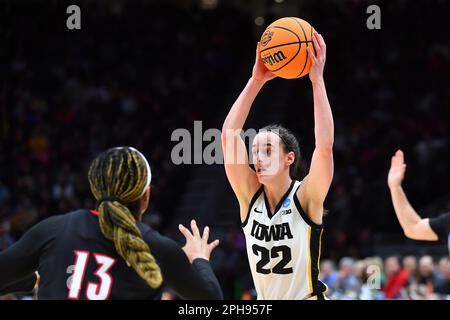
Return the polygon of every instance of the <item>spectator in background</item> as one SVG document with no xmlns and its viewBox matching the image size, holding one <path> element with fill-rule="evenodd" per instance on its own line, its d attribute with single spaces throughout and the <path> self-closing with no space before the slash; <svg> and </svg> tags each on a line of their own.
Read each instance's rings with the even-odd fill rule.
<svg viewBox="0 0 450 320">
<path fill-rule="evenodd" d="M 377 257 L 370 257 L 363 260 L 358 264 L 358 268 L 357 275 L 361 285 L 358 295 L 358 298 L 362 300 L 380 300 L 384 299 L 384 295 L 382 291 L 379 291 L 384 283 L 383 266 L 383 262 L 381 258 Z"/>
<path fill-rule="evenodd" d="M 384 292 L 385 298 L 390 299 L 399 299 L 407 297 L 405 289 L 408 283 L 409 274 L 406 270 L 401 268 L 399 258 L 395 256 L 391 256 L 386 259 L 385 264 L 385 272 L 387 281 L 382 291 Z"/>
<path fill-rule="evenodd" d="M 439 294 L 445 295 L 449 296 L 446 298 L 449 299 L 450 297 L 450 262 L 447 257 L 443 257 L 440 261 L 439 264 L 439 268 L 443 275 L 443 279 L 440 283 L 436 285 L 435 292 Z"/>
<path fill-rule="evenodd" d="M 437 280 L 435 272 L 435 268 L 433 260 L 431 256 L 426 255 L 420 258 L 419 263 L 419 293 L 422 297 L 427 298 L 432 298 L 436 284 Z"/>
<path fill-rule="evenodd" d="M 14 243 L 14 241 L 8 232 L 9 232 L 10 226 L 8 221 L 3 221 L 5 222 L 0 223 L 0 251 L 3 251 Z"/>
<path fill-rule="evenodd" d="M 2 181 L 0 181 L 0 206 L 4 204 L 9 197 L 9 193 L 8 189 L 4 184 L 3 186 Z"/>
<path fill-rule="evenodd" d="M 405 256 L 402 261 L 403 269 L 407 271 L 409 274 L 407 289 L 408 296 L 411 298 L 417 297 L 418 284 L 419 278 L 419 273 L 418 269 L 417 258 L 414 256 Z"/>
<path fill-rule="evenodd" d="M 445 282 L 445 277 L 449 262 L 449 260 L 447 256 L 442 256 L 438 263 L 438 268 L 436 272 L 436 281 L 440 283 L 443 282 Z"/>
<path fill-rule="evenodd" d="M 339 275 L 336 284 L 336 288 L 334 298 L 338 297 L 344 299 L 353 299 L 356 297 L 359 286 L 358 280 L 355 275 L 355 260 L 349 257 L 345 257 L 340 260 L 339 267 Z M 330 297 L 333 299 L 333 296 Z"/>
<path fill-rule="evenodd" d="M 330 260 L 323 260 L 320 265 L 320 280 L 328 287 L 328 291 L 325 293 L 330 296 L 335 292 L 339 275 L 339 274 L 336 270 L 336 268 L 334 262 Z"/>
<path fill-rule="evenodd" d="M 411 281 L 417 282 L 419 274 L 418 272 L 417 263 L 417 258 L 414 256 L 405 256 L 402 261 L 403 269 L 404 269 L 409 272 L 410 280 Z"/>
</svg>

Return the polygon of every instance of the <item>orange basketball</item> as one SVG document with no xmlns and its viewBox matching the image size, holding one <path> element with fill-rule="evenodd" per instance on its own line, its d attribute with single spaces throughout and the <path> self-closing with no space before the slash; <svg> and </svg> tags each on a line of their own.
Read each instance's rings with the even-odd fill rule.
<svg viewBox="0 0 450 320">
<path fill-rule="evenodd" d="M 311 66 L 311 59 L 306 48 L 313 45 L 312 40 L 312 36 L 315 31 L 313 27 L 306 21 L 295 17 L 285 17 L 277 20 L 268 26 L 262 35 L 260 42 L 260 54 L 265 66 L 272 72 L 281 78 L 290 79 L 298 78 L 308 74 Z"/>
</svg>

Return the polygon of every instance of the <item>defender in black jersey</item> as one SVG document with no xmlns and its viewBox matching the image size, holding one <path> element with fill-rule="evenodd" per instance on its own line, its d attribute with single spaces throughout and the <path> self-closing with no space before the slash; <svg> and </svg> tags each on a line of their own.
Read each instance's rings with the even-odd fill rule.
<svg viewBox="0 0 450 320">
<path fill-rule="evenodd" d="M 33 227 L 15 244 L 0 254 L 0 294 L 31 291 L 36 283 L 36 270 L 40 275 L 38 299 L 87 299 L 91 300 L 110 299 L 159 299 L 164 283 L 185 299 L 222 299 L 222 291 L 208 261 L 211 252 L 218 244 L 217 240 L 208 244 L 208 227 L 201 236 L 194 219 L 191 223 L 192 233 L 180 224 L 180 230 L 186 238 L 186 245 L 182 248 L 173 241 L 140 222 L 141 215 L 148 206 L 149 195 L 150 169 L 144 156 L 136 149 L 126 147 L 107 150 L 94 160 L 89 173 L 91 189 L 99 202 L 98 211 L 90 210 L 80 210 L 46 219 Z"/>
<path fill-rule="evenodd" d="M 431 228 L 438 237 L 439 241 L 446 242 L 448 246 L 449 252 L 450 254 L 450 212 L 447 213 L 443 214 L 442 213 L 439 217 L 429 219 L 429 223 Z"/>
<path fill-rule="evenodd" d="M 398 219 L 407 237 L 417 240 L 427 240 L 434 241 L 438 240 L 447 242 L 450 251 L 450 213 L 446 213 L 434 218 L 428 218 L 422 219 L 416 212 L 409 202 L 401 186 L 406 170 L 406 165 L 404 161 L 404 153 L 399 149 L 393 157 L 392 156 L 391 166 L 388 177 L 388 183 L 390 190 L 395 211 Z"/>
</svg>

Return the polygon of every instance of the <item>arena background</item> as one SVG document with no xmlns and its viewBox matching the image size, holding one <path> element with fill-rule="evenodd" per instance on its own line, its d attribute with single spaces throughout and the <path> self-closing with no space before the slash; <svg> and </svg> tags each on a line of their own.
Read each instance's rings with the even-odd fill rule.
<svg viewBox="0 0 450 320">
<path fill-rule="evenodd" d="M 443 244 L 406 240 L 395 217 L 386 183 L 390 157 L 398 147 L 405 151 L 408 168 L 404 186 L 408 196 L 423 217 L 432 217 L 450 209 L 450 151 L 449 147 L 450 97 L 450 26 L 447 15 L 450 5 L 448 1 L 277 0 L 227 1 L 223 0 L 135 1 L 0 1 L 1 76 L 0 99 L 0 250 L 7 248 L 34 224 L 47 217 L 80 208 L 93 208 L 94 203 L 89 191 L 86 174 L 89 163 L 100 151 L 113 146 L 132 145 L 144 152 L 150 161 L 153 172 L 151 209 L 145 219 L 148 224 L 181 243 L 176 226 L 194 217 L 203 225 L 209 225 L 221 244 L 212 257 L 212 263 L 227 299 L 255 298 L 240 225 L 237 202 L 226 179 L 222 165 L 173 165 L 170 152 L 176 143 L 170 140 L 174 129 L 185 128 L 193 133 L 194 120 L 201 120 L 203 129 L 220 128 L 229 109 L 251 74 L 256 41 L 269 23 L 282 16 L 297 16 L 309 21 L 324 37 L 328 47 L 325 78 L 335 122 L 335 177 L 327 200 L 322 260 L 329 260 L 321 275 L 330 281 L 330 295 L 336 299 L 384 299 L 382 290 L 367 290 L 367 265 L 379 266 L 381 283 L 399 269 L 394 259 L 381 260 L 393 255 L 420 258 L 420 267 L 412 268 L 409 285 L 396 296 L 405 299 L 448 299 L 450 282 L 447 247 Z M 306 166 L 311 156 L 314 141 L 311 84 L 306 76 L 299 80 L 276 79 L 268 84 L 256 100 L 245 128 L 259 128 L 274 122 L 292 129 L 299 138 Z M 71 3 L 81 7 L 81 30 L 68 31 L 66 8 Z M 368 30 L 366 7 L 375 3 L 381 7 L 381 30 Z M 2 299 L 28 299 L 19 295 Z M 168 292 L 165 298 L 177 298 Z M 434 258 L 431 265 L 427 256 Z"/>
</svg>

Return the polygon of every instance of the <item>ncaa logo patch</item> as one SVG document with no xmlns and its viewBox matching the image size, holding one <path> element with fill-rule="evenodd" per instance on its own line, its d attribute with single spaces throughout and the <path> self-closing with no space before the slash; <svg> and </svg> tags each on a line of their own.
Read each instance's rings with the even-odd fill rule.
<svg viewBox="0 0 450 320">
<path fill-rule="evenodd" d="M 291 201 L 288 197 L 283 203 L 282 207 L 283 206 L 285 208 L 289 206 L 291 202 Z"/>
<path fill-rule="evenodd" d="M 261 39 L 261 43 L 260 41 L 261 46 L 266 46 L 271 40 L 274 33 L 268 30 L 262 35 Z"/>
</svg>

